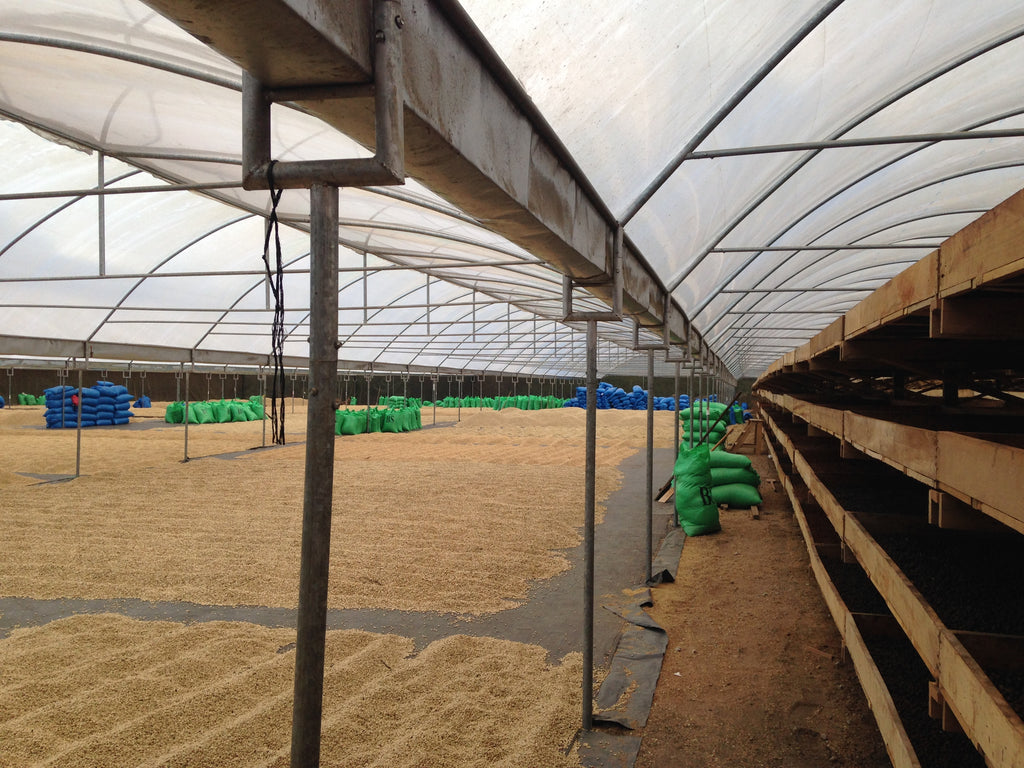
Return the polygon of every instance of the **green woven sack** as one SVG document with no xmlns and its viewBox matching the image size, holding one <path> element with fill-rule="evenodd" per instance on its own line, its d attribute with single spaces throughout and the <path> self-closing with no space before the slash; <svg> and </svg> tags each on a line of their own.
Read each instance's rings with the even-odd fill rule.
<svg viewBox="0 0 1024 768">
<path fill-rule="evenodd" d="M 196 422 L 200 424 L 212 423 L 216 421 L 210 404 L 206 402 L 191 403 L 189 408 L 190 412 L 190 423 L 192 414 L 196 416 Z"/>
<path fill-rule="evenodd" d="M 262 400 L 259 396 L 255 395 L 249 398 L 250 407 L 257 417 L 257 420 L 261 420 L 265 418 L 265 412 Z"/>
<path fill-rule="evenodd" d="M 748 468 L 752 467 L 751 459 L 745 455 L 729 453 L 723 449 L 719 449 L 711 452 L 710 459 L 710 465 L 712 469 L 725 467 L 744 468 Z"/>
<path fill-rule="evenodd" d="M 721 529 L 718 510 L 712 495 L 709 451 L 706 446 L 698 446 L 693 449 L 681 448 L 674 469 L 675 492 L 674 496 L 677 518 L 687 536 L 696 536 L 713 533 Z"/>
<path fill-rule="evenodd" d="M 210 403 L 214 419 L 218 423 L 225 423 L 231 421 L 231 414 L 228 405 L 225 401 L 221 400 Z"/>
<path fill-rule="evenodd" d="M 391 409 L 382 413 L 381 428 L 381 432 L 396 433 L 402 431 L 397 417 L 397 413 Z"/>
<path fill-rule="evenodd" d="M 381 432 L 382 428 L 383 414 L 375 409 L 368 409 L 367 414 L 367 419 L 368 425 L 367 432 Z"/>
<path fill-rule="evenodd" d="M 366 430 L 366 420 L 365 413 L 361 412 L 345 410 L 346 411 L 339 411 L 342 417 L 340 434 L 345 435 L 352 435 L 363 434 Z"/>
<path fill-rule="evenodd" d="M 760 483 L 760 477 L 757 472 L 751 468 L 729 467 L 711 467 L 712 486 L 714 487 L 739 483 L 745 484 L 756 488 Z"/>
<path fill-rule="evenodd" d="M 184 407 L 182 402 L 173 402 L 167 405 L 165 413 L 165 423 L 182 423 L 183 419 L 183 413 Z"/>
<path fill-rule="evenodd" d="M 712 496 L 716 504 L 724 504 L 736 508 L 745 508 L 761 504 L 762 499 L 757 489 L 753 486 L 743 483 L 733 483 L 712 487 Z"/>
</svg>

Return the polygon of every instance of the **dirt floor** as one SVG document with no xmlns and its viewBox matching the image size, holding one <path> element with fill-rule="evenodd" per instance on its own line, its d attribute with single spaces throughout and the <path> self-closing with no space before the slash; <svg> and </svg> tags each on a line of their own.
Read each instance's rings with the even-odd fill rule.
<svg viewBox="0 0 1024 768">
<path fill-rule="evenodd" d="M 185 464 L 182 427 L 163 426 L 158 404 L 131 429 L 95 429 L 82 433 L 82 477 L 69 482 L 42 482 L 75 472 L 75 431 L 42 430 L 42 408 L 0 410 L 1 493 L 0 630 L 0 767 L 65 766 L 287 765 L 294 633 L 291 629 L 297 584 L 305 412 L 301 405 L 289 409 L 289 446 L 262 450 L 262 423 L 192 426 Z M 580 655 L 562 652 L 579 626 L 573 610 L 523 613 L 528 623 L 567 621 L 560 640 L 530 627 L 513 631 L 499 619 L 532 608 L 560 580 L 576 576 L 583 507 L 583 411 L 496 412 L 441 409 L 436 429 L 426 408 L 422 432 L 338 438 L 330 600 L 334 624 L 328 640 L 323 766 L 577 766 Z M 887 766 L 888 762 L 850 666 L 839 663 L 838 637 L 810 575 L 798 529 L 780 493 L 767 493 L 763 519 L 726 511 L 721 534 L 686 540 L 677 583 L 655 587 L 652 614 L 669 632 L 668 651 L 637 766 Z M 646 432 L 643 412 L 601 412 L 598 423 L 598 518 L 629 472 L 632 489 Z M 655 446 L 672 450 L 672 416 L 656 414 Z M 406 629 L 419 621 L 435 628 L 418 640 Z M 616 518 L 613 539 L 629 536 L 629 521 Z M 642 546 L 620 541 L 632 558 Z"/>
<path fill-rule="evenodd" d="M 746 510 L 723 510 L 721 533 L 686 539 L 676 582 L 653 589 L 654 605 L 648 612 L 668 631 L 669 642 L 650 718 L 644 732 L 637 768 L 817 768 L 828 765 L 855 768 L 888 768 L 890 761 L 851 664 L 841 661 L 841 641 L 813 577 L 801 535 L 784 492 L 771 490 L 762 482 L 761 519 L 753 519 Z M 776 476 L 768 456 L 754 456 L 754 464 L 765 480 Z"/>
</svg>

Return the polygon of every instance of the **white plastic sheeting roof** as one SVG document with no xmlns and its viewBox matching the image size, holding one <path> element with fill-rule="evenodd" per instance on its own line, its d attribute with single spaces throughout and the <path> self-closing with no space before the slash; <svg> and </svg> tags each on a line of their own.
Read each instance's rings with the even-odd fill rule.
<svg viewBox="0 0 1024 768">
<path fill-rule="evenodd" d="M 948 0 L 702 3 L 656 0 L 636 4 L 591 0 L 464 0 L 463 5 L 563 141 L 630 238 L 716 352 L 737 376 L 755 374 L 1022 185 L 1024 154 L 1024 2 Z M 0 335 L 122 345 L 131 356 L 166 347 L 208 360 L 266 356 L 272 312 L 260 270 L 267 193 L 240 189 L 241 73 L 237 67 L 135 0 L 0 2 L 0 114 L 103 153 L 103 158 L 42 140 L 18 125 L 0 124 L 6 170 L 0 186 Z M 355 364 L 578 375 L 583 369 L 582 335 L 561 324 L 561 277 L 551 268 L 411 181 L 402 188 L 342 191 L 342 270 L 341 280 L 340 355 Z M 279 213 L 292 227 L 285 236 L 288 357 L 305 357 L 308 313 L 308 194 L 288 190 Z M 333 129 L 297 111 L 275 107 L 274 157 L 285 160 L 369 154 Z M 97 196 L 24 197 L 25 192 L 170 184 L 220 184 L 200 195 L 185 190 L 105 196 L 102 236 Z M 603 370 L 628 366 L 635 356 L 606 342 L 599 356 Z M 604 339 L 631 342 L 629 323 L 600 325 Z M 579 295 L 576 309 L 603 309 Z"/>
</svg>

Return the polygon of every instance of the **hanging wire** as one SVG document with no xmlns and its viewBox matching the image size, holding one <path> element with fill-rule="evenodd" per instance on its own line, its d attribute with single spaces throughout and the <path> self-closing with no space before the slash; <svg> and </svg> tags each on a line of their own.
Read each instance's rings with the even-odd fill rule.
<svg viewBox="0 0 1024 768">
<path fill-rule="evenodd" d="M 284 189 L 275 189 L 273 174 L 273 168 L 276 161 L 271 161 L 268 167 L 267 174 L 271 198 L 271 208 L 266 229 L 263 256 L 267 279 L 274 298 L 274 314 L 272 324 L 272 347 L 271 354 L 273 365 L 271 400 L 272 442 L 278 445 L 285 445 L 285 372 L 283 363 L 284 333 L 284 300 L 283 279 L 284 271 L 277 210 Z M 272 271 L 270 260 L 270 241 L 272 232 L 274 237 L 276 254 L 276 264 Z"/>
</svg>

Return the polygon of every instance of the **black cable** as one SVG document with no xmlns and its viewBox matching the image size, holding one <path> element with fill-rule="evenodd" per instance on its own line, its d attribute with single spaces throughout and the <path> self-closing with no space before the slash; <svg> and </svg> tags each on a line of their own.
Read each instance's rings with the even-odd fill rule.
<svg viewBox="0 0 1024 768">
<path fill-rule="evenodd" d="M 265 237 L 263 255 L 267 278 L 274 298 L 274 314 L 272 324 L 272 346 L 271 355 L 273 364 L 271 399 L 272 443 L 280 445 L 285 445 L 285 372 L 283 363 L 284 331 L 284 316 L 283 261 L 279 230 L 279 222 L 277 208 L 283 193 L 283 189 L 274 190 L 273 168 L 276 161 L 271 161 L 268 167 L 267 175 L 271 197 L 271 207 Z M 269 251 L 271 232 L 274 236 L 276 252 L 276 264 L 272 273 Z"/>
</svg>

